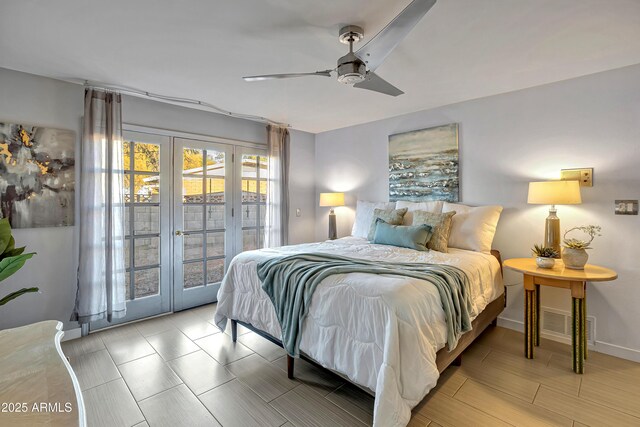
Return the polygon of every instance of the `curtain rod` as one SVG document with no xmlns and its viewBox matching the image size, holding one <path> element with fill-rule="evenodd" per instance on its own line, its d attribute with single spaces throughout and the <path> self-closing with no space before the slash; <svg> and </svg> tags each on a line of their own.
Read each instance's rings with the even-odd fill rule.
<svg viewBox="0 0 640 427">
<path fill-rule="evenodd" d="M 265 117 L 253 115 L 237 113 L 225 110 L 210 103 L 194 99 L 170 96 L 155 93 L 125 86 L 116 85 L 99 82 L 84 80 L 84 86 L 98 89 L 111 90 L 138 95 L 144 96 L 149 98 L 162 100 L 181 104 L 202 106 L 210 109 L 219 114 L 235 118 L 248 120 L 286 127 L 292 127 L 288 124 L 271 120 Z"/>
</svg>

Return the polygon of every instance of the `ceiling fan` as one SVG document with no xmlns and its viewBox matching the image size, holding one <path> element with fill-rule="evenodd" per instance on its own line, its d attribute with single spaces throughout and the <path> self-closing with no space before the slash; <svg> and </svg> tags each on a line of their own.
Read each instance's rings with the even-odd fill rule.
<svg viewBox="0 0 640 427">
<path fill-rule="evenodd" d="M 374 73 L 396 46 L 400 43 L 436 2 L 436 0 L 414 0 L 376 35 L 357 51 L 353 52 L 353 44 L 363 39 L 364 31 L 360 26 L 348 25 L 340 29 L 339 36 L 340 43 L 349 44 L 349 53 L 338 60 L 336 68 L 308 73 L 296 73 L 261 75 L 242 77 L 248 82 L 310 76 L 331 77 L 333 72 L 337 72 L 337 80 L 342 83 L 351 84 L 355 87 L 369 90 L 393 96 L 400 96 L 403 92 Z"/>
</svg>

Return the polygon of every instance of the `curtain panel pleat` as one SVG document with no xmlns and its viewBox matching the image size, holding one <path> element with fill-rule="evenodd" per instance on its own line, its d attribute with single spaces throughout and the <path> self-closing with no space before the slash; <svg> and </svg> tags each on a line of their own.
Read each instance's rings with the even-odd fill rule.
<svg viewBox="0 0 640 427">
<path fill-rule="evenodd" d="M 267 127 L 268 137 L 268 169 L 267 204 L 265 235 L 265 247 L 276 247 L 288 244 L 289 202 L 289 184 L 290 142 L 289 131 L 286 127 L 270 125 Z"/>
<path fill-rule="evenodd" d="M 81 161 L 80 228 L 78 283 L 75 307 L 71 319 L 83 323 L 105 319 L 110 322 L 114 319 L 124 317 L 126 313 L 126 275 L 124 249 L 125 244 L 123 179 L 124 180 L 121 107 L 121 96 L 117 93 L 87 88 L 85 92 L 85 103 Z"/>
</svg>

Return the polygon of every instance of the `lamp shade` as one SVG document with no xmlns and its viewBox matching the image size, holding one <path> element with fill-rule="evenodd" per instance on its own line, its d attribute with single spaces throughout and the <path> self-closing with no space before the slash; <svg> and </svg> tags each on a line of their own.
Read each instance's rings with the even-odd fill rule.
<svg viewBox="0 0 640 427">
<path fill-rule="evenodd" d="M 561 205 L 570 204 L 581 204 L 580 186 L 578 181 L 545 181 L 543 182 L 529 182 L 528 203 L 531 204 Z"/>
<path fill-rule="evenodd" d="M 320 193 L 320 207 L 329 207 L 344 206 L 344 193 Z"/>
</svg>

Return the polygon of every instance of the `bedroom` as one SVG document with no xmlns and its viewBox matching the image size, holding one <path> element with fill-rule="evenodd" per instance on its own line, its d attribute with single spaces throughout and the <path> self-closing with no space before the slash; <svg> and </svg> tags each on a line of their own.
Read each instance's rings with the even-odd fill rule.
<svg viewBox="0 0 640 427">
<path fill-rule="evenodd" d="M 55 212 L 35 196 L 30 209 L 10 209 L 15 245 L 36 253 L 14 276 L 0 282 L 0 298 L 27 286 L 40 288 L 0 306 L 1 360 L 20 363 L 20 328 L 51 320 L 63 323 L 62 349 L 81 392 L 66 384 L 64 401 L 46 395 L 45 379 L 37 376 L 20 391 L 9 386 L 10 374 L 26 366 L 5 366 L 0 382 L 0 425 L 27 424 L 37 416 L 64 417 L 65 403 L 71 402 L 73 423 L 93 425 L 351 425 L 374 424 L 374 410 L 389 414 L 373 389 L 382 362 L 372 363 L 365 382 L 356 369 L 324 369 L 296 357 L 292 380 L 288 379 L 286 351 L 238 324 L 237 343 L 231 339 L 231 326 L 221 333 L 214 318 L 220 280 L 243 250 L 266 245 L 264 224 L 288 214 L 286 243 L 293 245 L 327 241 L 330 208 L 335 210 L 337 242 L 322 245 L 349 245 L 359 202 L 390 201 L 390 153 L 399 135 L 455 124 L 458 187 L 456 205 L 502 207 L 490 248 L 499 250 L 503 261 L 531 257 L 532 246 L 545 243 L 545 225 L 550 203 L 528 204 L 530 182 L 559 181 L 563 169 L 588 169 L 592 175 L 592 186 L 579 186 L 580 204 L 558 204 L 560 236 L 575 226 L 598 225 L 602 229 L 591 245 L 588 264 L 610 268 L 619 278 L 601 282 L 587 280 L 586 335 L 588 349 L 583 375 L 572 372 L 572 293 L 541 284 L 539 295 L 541 338 L 531 361 L 525 356 L 525 275 L 507 267 L 502 271 L 507 303 L 493 326 L 466 348 L 461 366 L 451 366 L 411 385 L 427 396 L 410 404 L 401 397 L 398 425 L 406 425 L 407 411 L 417 403 L 409 425 L 638 425 L 640 363 L 638 247 L 637 209 L 640 151 L 640 3 L 631 0 L 554 2 L 438 0 L 375 71 L 405 94 L 392 96 L 347 86 L 333 76 L 247 82 L 241 77 L 259 74 L 318 71 L 333 67 L 350 49 L 337 38 L 343 25 L 360 26 L 365 37 L 352 48 L 356 52 L 408 6 L 410 1 L 250 2 L 235 4 L 195 1 L 183 3 L 119 2 L 118 3 L 10 1 L 0 5 L 0 120 L 3 129 L 63 130 L 46 139 L 36 132 L 20 147 L 35 144 L 73 174 L 63 192 L 44 192 L 57 201 Z M 70 319 L 76 308 L 79 260 L 91 259 L 81 229 L 91 222 L 88 203 L 100 204 L 95 212 L 106 211 L 100 199 L 83 197 L 88 139 L 85 135 L 85 88 L 121 92 L 121 123 L 126 144 L 120 151 L 130 166 L 120 177 L 128 233 L 126 255 L 125 315 L 79 323 Z M 289 125 L 288 212 L 282 212 L 262 183 L 269 174 L 267 122 Z M 499 267 L 485 254 L 451 245 L 449 254 L 432 249 L 418 254 L 431 260 L 469 253 Z M 7 200 L 8 170 L 20 157 L 2 143 L 3 217 Z M 418 251 L 362 242 L 362 249 L 406 254 Z M 310 308 L 341 316 L 340 304 L 317 304 Z M 321 193 L 342 193 L 344 200 L 321 204 Z M 330 345 L 342 342 L 318 341 L 327 360 Z M 33 403 L 53 404 L 44 412 L 35 413 Z M 28 412 L 17 412 L 16 402 L 28 403 Z M 320 285 L 314 295 L 322 295 L 328 287 Z M 303 326 L 300 350 L 306 350 Z"/>
</svg>

